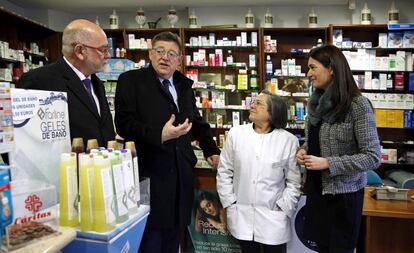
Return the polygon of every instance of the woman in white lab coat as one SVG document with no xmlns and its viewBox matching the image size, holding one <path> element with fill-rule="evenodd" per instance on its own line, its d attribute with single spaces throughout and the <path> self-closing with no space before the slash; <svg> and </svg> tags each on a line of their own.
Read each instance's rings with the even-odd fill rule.
<svg viewBox="0 0 414 253">
<path fill-rule="evenodd" d="M 234 127 L 230 130 L 221 155 L 217 176 L 217 189 L 221 202 L 227 213 L 227 223 L 228 229 L 233 236 L 238 239 L 243 253 L 247 252 L 252 253 L 260 251 L 276 253 L 285 251 L 285 243 L 290 240 L 291 235 L 290 220 L 294 213 L 300 193 L 301 174 L 297 165 L 295 154 L 299 146 L 298 139 L 284 129 L 287 123 L 287 107 L 285 101 L 279 97 L 263 90 L 252 103 L 249 118 L 253 123 Z"/>
</svg>

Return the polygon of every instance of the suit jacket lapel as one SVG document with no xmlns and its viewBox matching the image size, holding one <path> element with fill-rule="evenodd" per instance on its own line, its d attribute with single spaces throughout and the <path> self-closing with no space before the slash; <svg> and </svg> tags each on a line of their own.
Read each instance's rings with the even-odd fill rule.
<svg viewBox="0 0 414 253">
<path fill-rule="evenodd" d="M 77 96 L 79 99 L 85 106 L 95 117 L 99 118 L 99 115 L 95 106 L 93 106 L 92 102 L 87 93 L 87 92 L 84 87 L 82 82 L 73 70 L 67 64 L 62 57 L 60 64 L 62 76 L 67 80 L 66 84 L 69 91 L 70 89 L 76 97 Z M 95 89 L 95 84 L 93 89 L 97 90 L 99 89 Z"/>
</svg>

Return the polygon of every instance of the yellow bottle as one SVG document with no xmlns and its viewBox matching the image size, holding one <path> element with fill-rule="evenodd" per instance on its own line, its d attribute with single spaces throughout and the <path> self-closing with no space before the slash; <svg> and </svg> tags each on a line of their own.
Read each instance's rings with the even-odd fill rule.
<svg viewBox="0 0 414 253">
<path fill-rule="evenodd" d="M 93 213 L 94 187 L 93 183 L 94 171 L 93 154 L 79 154 L 80 188 L 80 231 L 89 231 L 93 230 Z"/>
<path fill-rule="evenodd" d="M 94 155 L 94 202 L 93 206 L 94 216 L 94 230 L 98 232 L 106 232 L 111 230 L 116 226 L 115 219 L 114 200 L 114 196 L 112 184 L 112 176 L 110 160 L 107 154 L 101 155 Z"/>
<path fill-rule="evenodd" d="M 109 154 L 111 162 L 112 170 L 112 175 L 113 187 L 115 195 L 115 206 L 116 222 L 121 223 L 128 220 L 128 216 L 127 199 L 124 183 L 123 167 L 121 158 L 119 152 L 113 152 Z"/>
<path fill-rule="evenodd" d="M 61 154 L 60 182 L 60 226 L 76 227 L 78 224 L 78 199 L 77 172 L 76 157 L 76 153 L 65 153 Z"/>
</svg>

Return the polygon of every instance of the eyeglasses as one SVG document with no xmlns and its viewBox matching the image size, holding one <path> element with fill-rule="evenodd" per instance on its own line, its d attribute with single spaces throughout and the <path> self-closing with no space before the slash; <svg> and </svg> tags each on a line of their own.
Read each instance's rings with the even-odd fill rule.
<svg viewBox="0 0 414 253">
<path fill-rule="evenodd" d="M 90 46 L 85 44 L 79 43 L 83 46 L 89 48 L 94 49 L 96 50 L 104 55 L 110 54 L 109 53 L 109 48 L 108 46 L 96 47 Z"/>
<path fill-rule="evenodd" d="M 253 100 L 251 103 L 251 105 L 255 105 L 257 107 L 265 107 L 266 105 L 266 103 L 261 101 L 257 99 Z"/>
<path fill-rule="evenodd" d="M 153 48 L 152 50 L 156 53 L 157 57 L 161 57 L 165 56 L 166 53 L 168 55 L 166 56 L 170 59 L 175 59 L 180 56 L 179 55 L 178 53 L 172 50 L 167 51 L 163 48 Z"/>
</svg>

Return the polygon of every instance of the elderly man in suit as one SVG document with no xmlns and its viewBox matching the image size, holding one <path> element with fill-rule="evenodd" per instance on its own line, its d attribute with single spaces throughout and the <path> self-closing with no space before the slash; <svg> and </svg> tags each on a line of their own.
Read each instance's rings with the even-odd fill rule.
<svg viewBox="0 0 414 253">
<path fill-rule="evenodd" d="M 150 195 L 151 209 L 139 252 L 144 253 L 178 252 L 179 236 L 189 223 L 193 198 L 193 175 L 192 170 L 196 163 L 196 158 L 191 146 L 192 138 L 199 140 L 204 155 L 214 169 L 218 165 L 220 152 L 213 140 L 209 125 L 200 116 L 196 107 L 194 94 L 192 88 L 192 81 L 176 70 L 182 60 L 180 39 L 177 35 L 169 32 L 163 32 L 156 35 L 152 40 L 152 47 L 149 52 L 151 63 L 148 67 L 123 73 L 118 80 L 115 101 L 115 123 L 119 134 L 127 140 L 135 141 L 139 160 L 140 176 L 150 177 Z"/>
<path fill-rule="evenodd" d="M 95 73 L 102 71 L 107 61 L 111 56 L 108 51 L 108 45 L 107 38 L 103 30 L 95 24 L 87 20 L 79 19 L 71 22 L 67 25 L 63 32 L 62 41 L 62 49 L 63 57 L 56 62 L 52 64 L 30 71 L 22 76 L 17 84 L 17 88 L 33 89 L 55 91 L 62 91 L 67 92 L 68 100 L 69 120 L 71 137 L 82 137 L 85 142 L 89 139 L 97 139 L 100 146 L 105 146 L 108 140 L 114 140 L 115 134 L 112 118 L 105 94 L 104 88 L 100 80 L 96 77 Z"/>
</svg>

